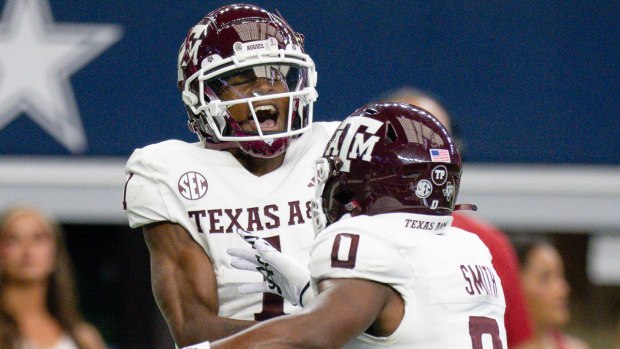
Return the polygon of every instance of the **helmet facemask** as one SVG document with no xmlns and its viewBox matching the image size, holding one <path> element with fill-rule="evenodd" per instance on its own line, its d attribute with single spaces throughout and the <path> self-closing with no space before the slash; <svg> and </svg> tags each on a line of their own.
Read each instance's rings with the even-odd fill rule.
<svg viewBox="0 0 620 349">
<path fill-rule="evenodd" d="M 313 226 L 315 234 L 317 234 L 324 229 L 325 229 L 328 224 L 328 219 L 325 214 L 322 194 L 325 188 L 327 182 L 331 179 L 333 180 L 334 175 L 338 173 L 338 171 L 334 165 L 334 160 L 322 157 L 315 161 L 314 167 L 315 173 L 314 177 L 315 195 L 311 203 L 311 213 Z"/>
<path fill-rule="evenodd" d="M 343 164 L 342 160 L 338 157 L 323 157 L 315 160 L 315 195 L 311 207 L 311 213 L 315 234 L 317 234 L 326 227 L 339 219 L 345 214 L 350 214 L 354 216 L 362 213 L 362 207 L 358 199 L 366 193 L 363 189 L 364 184 L 360 183 L 356 186 L 349 183 L 343 186 L 341 182 L 346 173 L 339 171 Z"/>
<path fill-rule="evenodd" d="M 190 129 L 197 133 L 207 147 L 219 149 L 238 147 L 253 156 L 262 157 L 274 157 L 285 151 L 292 138 L 304 133 L 312 123 L 313 102 L 318 98 L 315 88 L 316 74 L 312 60 L 295 45 L 290 44 L 284 49 L 278 49 L 278 42 L 270 37 L 268 40 L 234 44 L 235 55 L 224 60 L 216 54 L 203 60 L 201 69 L 185 81 L 183 92 L 183 99 L 190 113 Z M 253 49 L 260 46 L 264 49 Z"/>
</svg>

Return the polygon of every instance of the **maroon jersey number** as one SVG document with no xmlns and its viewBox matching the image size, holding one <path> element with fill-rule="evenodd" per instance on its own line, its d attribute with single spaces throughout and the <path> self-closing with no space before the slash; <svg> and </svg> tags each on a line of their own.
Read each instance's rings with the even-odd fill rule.
<svg viewBox="0 0 620 349">
<path fill-rule="evenodd" d="M 262 311 L 259 313 L 255 313 L 254 316 L 256 321 L 261 321 L 265 320 L 279 316 L 284 315 L 284 300 L 281 296 L 271 293 L 263 293 L 262 307 Z M 281 251 L 280 241 L 279 236 L 276 236 L 265 238 L 266 241 L 279 251 Z"/>
<path fill-rule="evenodd" d="M 499 334 L 499 327 L 497 321 L 494 319 L 486 317 L 470 316 L 469 319 L 469 332 L 472 342 L 472 349 L 484 349 L 482 343 L 482 338 L 483 334 L 489 334 L 492 340 L 492 349 L 504 349 Z"/>
<path fill-rule="evenodd" d="M 340 233 L 335 237 L 331 255 L 331 267 L 338 268 L 353 269 L 355 266 L 359 241 L 359 235 L 347 233 Z"/>
</svg>

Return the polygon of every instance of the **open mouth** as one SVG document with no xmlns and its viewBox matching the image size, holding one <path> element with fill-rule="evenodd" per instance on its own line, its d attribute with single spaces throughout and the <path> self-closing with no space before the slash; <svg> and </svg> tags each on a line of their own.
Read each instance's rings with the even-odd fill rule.
<svg viewBox="0 0 620 349">
<path fill-rule="evenodd" d="M 275 105 L 269 104 L 265 105 L 261 105 L 254 108 L 260 127 L 263 132 L 272 131 L 278 131 L 279 126 L 278 123 L 279 116 L 278 109 Z M 256 131 L 257 127 L 253 118 L 251 115 L 248 115 L 247 124 Z"/>
</svg>

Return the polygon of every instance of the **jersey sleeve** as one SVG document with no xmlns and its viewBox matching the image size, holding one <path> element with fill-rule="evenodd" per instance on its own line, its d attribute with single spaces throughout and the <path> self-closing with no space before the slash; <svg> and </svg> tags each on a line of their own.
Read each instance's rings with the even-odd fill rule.
<svg viewBox="0 0 620 349">
<path fill-rule="evenodd" d="M 330 227 L 319 234 L 315 240 L 311 256 L 310 269 L 313 285 L 317 285 L 320 280 L 335 278 L 354 278 L 370 280 L 391 285 L 399 283 L 399 280 L 410 277 L 411 271 L 407 267 L 407 263 L 403 263 L 397 241 L 389 233 L 369 222 L 354 226 Z"/>
<path fill-rule="evenodd" d="M 163 221 L 172 221 L 166 205 L 165 195 L 161 189 L 163 187 L 159 178 L 158 171 L 151 165 L 146 152 L 142 149 L 136 149 L 128 161 L 125 168 L 126 180 L 124 198 L 124 206 L 130 227 L 135 228 L 151 223 Z"/>
</svg>

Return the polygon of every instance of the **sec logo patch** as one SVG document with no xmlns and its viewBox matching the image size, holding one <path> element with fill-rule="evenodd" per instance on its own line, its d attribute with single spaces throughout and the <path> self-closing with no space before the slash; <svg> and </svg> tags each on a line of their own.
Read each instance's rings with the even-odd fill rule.
<svg viewBox="0 0 620 349">
<path fill-rule="evenodd" d="M 181 195 L 186 199 L 191 200 L 197 200 L 203 197 L 206 193 L 208 189 L 208 184 L 206 178 L 201 174 L 197 172 L 191 171 L 185 173 L 179 178 L 178 185 L 178 190 Z"/>
</svg>

